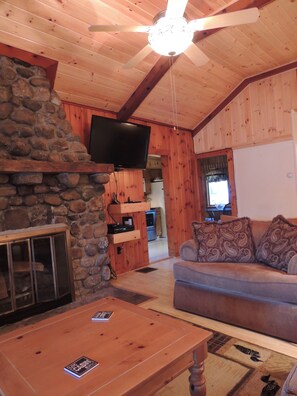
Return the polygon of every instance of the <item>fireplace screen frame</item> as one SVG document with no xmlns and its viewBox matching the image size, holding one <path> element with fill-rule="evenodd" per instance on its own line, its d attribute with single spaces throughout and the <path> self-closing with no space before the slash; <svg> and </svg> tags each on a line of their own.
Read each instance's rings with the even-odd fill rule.
<svg viewBox="0 0 297 396">
<path fill-rule="evenodd" d="M 68 227 L 62 223 L 55 225 L 49 225 L 19 230 L 2 232 L 0 234 L 0 246 L 3 253 L 6 246 L 7 274 L 2 270 L 2 285 L 5 281 L 9 292 L 6 299 L 0 299 L 0 317 L 10 315 L 37 305 L 45 304 L 63 299 L 67 295 L 71 294 L 71 301 L 74 301 L 74 293 L 73 278 L 70 251 L 70 237 Z M 43 251 L 43 260 L 37 258 L 38 254 L 35 243 L 39 242 L 43 243 L 47 242 L 48 247 Z M 65 267 L 62 274 L 58 268 L 59 260 Z M 5 256 L 2 260 L 1 266 L 5 267 Z M 17 284 L 16 281 L 23 282 L 23 285 Z M 61 286 L 62 281 L 68 284 Z"/>
</svg>

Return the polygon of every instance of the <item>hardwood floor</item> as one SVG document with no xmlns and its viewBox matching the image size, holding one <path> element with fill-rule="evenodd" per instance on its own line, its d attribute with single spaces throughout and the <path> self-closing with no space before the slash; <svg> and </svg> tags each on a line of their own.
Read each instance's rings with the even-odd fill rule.
<svg viewBox="0 0 297 396">
<path fill-rule="evenodd" d="M 167 237 L 163 238 L 157 238 L 156 240 L 150 241 L 148 243 L 149 259 L 149 263 L 153 263 L 160 260 L 166 259 L 169 257 L 168 248 L 168 242 Z"/>
<path fill-rule="evenodd" d="M 150 265 L 151 268 L 156 268 L 159 270 L 146 273 L 142 273 L 134 271 L 119 275 L 118 279 L 111 281 L 114 286 L 127 289 L 132 291 L 153 296 L 154 298 L 141 304 L 142 307 L 153 309 L 168 314 L 172 315 L 181 319 L 190 321 L 194 323 L 202 326 L 246 341 L 275 351 L 292 357 L 297 358 L 297 345 L 247 330 L 210 319 L 180 311 L 173 308 L 173 288 L 174 282 L 172 269 L 173 263 L 179 260 L 178 258 L 170 258 Z"/>
</svg>

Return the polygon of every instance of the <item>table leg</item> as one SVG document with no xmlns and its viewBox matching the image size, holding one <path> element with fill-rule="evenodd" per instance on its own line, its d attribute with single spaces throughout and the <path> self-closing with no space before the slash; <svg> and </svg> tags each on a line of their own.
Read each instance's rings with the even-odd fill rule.
<svg viewBox="0 0 297 396">
<path fill-rule="evenodd" d="M 204 375 L 204 361 L 207 356 L 207 342 L 206 344 L 201 345 L 197 350 L 193 351 L 193 356 L 194 362 L 193 366 L 189 368 L 190 374 L 189 378 L 190 386 L 190 396 L 206 396 L 206 383 Z"/>
</svg>

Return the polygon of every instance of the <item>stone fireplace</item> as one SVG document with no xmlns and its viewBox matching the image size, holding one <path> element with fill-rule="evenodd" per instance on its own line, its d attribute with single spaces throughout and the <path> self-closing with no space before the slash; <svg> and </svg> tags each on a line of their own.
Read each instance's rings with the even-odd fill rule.
<svg viewBox="0 0 297 396">
<path fill-rule="evenodd" d="M 81 144 L 79 138 L 73 134 L 59 98 L 51 88 L 44 69 L 18 60 L 0 56 L 0 235 L 0 247 L 7 243 L 7 237 L 12 244 L 16 243 L 11 236 L 19 230 L 26 230 L 25 239 L 30 239 L 30 229 L 35 236 L 36 230 L 61 224 L 69 234 L 67 241 L 69 251 L 72 297 L 81 298 L 97 291 L 108 284 L 108 274 L 109 258 L 107 254 L 107 228 L 105 220 L 103 194 L 105 185 L 109 180 L 110 167 L 102 167 L 91 162 L 85 146 Z M 5 268 L 0 268 L 0 280 L 5 280 L 6 298 L 13 289 L 11 282 L 11 274 L 5 274 Z"/>
</svg>

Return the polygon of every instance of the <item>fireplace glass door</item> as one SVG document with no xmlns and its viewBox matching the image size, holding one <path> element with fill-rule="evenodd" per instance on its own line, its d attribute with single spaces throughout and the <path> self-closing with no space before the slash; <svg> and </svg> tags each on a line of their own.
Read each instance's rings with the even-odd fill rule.
<svg viewBox="0 0 297 396">
<path fill-rule="evenodd" d="M 36 298 L 37 302 L 51 301 L 51 300 L 59 298 L 69 292 L 70 287 L 69 282 L 69 278 L 66 243 L 64 233 L 51 236 L 32 238 L 32 244 L 33 260 L 35 280 Z"/>
<path fill-rule="evenodd" d="M 67 244 L 65 233 L 58 233 L 56 234 L 39 236 L 0 244 L 0 315 L 10 313 L 27 307 L 57 300 L 71 293 L 71 284 L 70 280 Z"/>
<path fill-rule="evenodd" d="M 29 241 L 28 239 L 0 245 L 0 313 L 10 312 L 30 305 L 34 303 L 33 273 L 31 266 L 31 257 Z"/>
<path fill-rule="evenodd" d="M 35 301 L 34 297 L 33 278 L 33 273 L 31 263 L 31 256 L 29 240 L 28 239 L 22 240 L 10 244 L 11 254 L 12 279 L 11 288 L 13 296 L 12 300 L 12 304 L 15 309 L 19 309 L 25 307 L 34 303 Z"/>
</svg>

